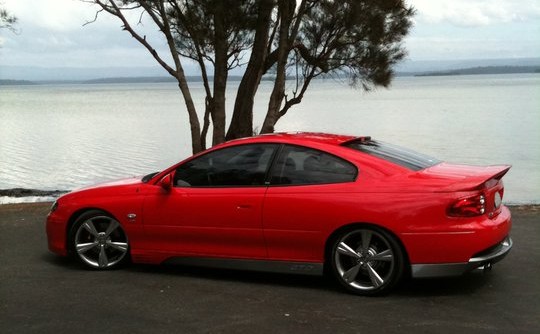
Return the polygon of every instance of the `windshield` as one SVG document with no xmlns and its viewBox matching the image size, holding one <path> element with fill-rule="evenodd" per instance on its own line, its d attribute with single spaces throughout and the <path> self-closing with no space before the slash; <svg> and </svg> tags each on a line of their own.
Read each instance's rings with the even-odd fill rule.
<svg viewBox="0 0 540 334">
<path fill-rule="evenodd" d="M 404 148 L 394 145 L 369 139 L 370 140 L 362 140 L 346 143 L 345 146 L 356 150 L 385 160 L 396 164 L 414 171 L 417 171 L 440 163 L 441 161 L 435 158 Z"/>
</svg>

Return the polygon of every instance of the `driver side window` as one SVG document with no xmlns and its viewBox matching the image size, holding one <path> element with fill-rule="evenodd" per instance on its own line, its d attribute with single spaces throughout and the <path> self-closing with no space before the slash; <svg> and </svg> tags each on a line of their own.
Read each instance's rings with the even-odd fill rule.
<svg viewBox="0 0 540 334">
<path fill-rule="evenodd" d="M 174 179 L 174 186 L 179 187 L 214 187 L 257 186 L 264 185 L 265 177 L 271 158 L 278 145 L 274 144 L 250 144 L 224 148 L 204 155 L 196 158 L 183 164 L 177 168 Z"/>
</svg>

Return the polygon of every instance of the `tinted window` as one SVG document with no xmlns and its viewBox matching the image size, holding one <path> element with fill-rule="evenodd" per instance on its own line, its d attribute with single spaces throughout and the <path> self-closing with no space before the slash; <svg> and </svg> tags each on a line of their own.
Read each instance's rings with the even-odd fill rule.
<svg viewBox="0 0 540 334">
<path fill-rule="evenodd" d="M 409 169 L 416 171 L 438 164 L 440 160 L 434 158 L 414 151 L 397 146 L 373 140 L 364 140 L 350 143 L 344 145 L 346 146 L 362 152 L 388 161 Z"/>
<path fill-rule="evenodd" d="M 224 186 L 255 186 L 264 184 L 266 172 L 272 156 L 277 146 L 273 144 L 260 144 L 256 145 L 246 145 L 231 147 L 208 153 L 185 163 L 178 167 L 175 174 L 174 184 L 177 186 L 194 186 L 201 187 Z"/>
<path fill-rule="evenodd" d="M 356 180 L 357 171 L 356 167 L 343 159 L 334 156 L 317 150 L 303 147 L 286 145 L 282 150 L 275 165 L 272 169 L 272 173 L 271 184 L 278 185 L 324 184 L 331 183 L 349 182 Z"/>
</svg>

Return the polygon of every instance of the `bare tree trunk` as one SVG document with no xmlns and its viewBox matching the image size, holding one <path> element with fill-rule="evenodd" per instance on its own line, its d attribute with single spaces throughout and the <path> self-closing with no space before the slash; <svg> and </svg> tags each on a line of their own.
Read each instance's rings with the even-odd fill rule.
<svg viewBox="0 0 540 334">
<path fill-rule="evenodd" d="M 280 113 L 280 109 L 285 95 L 286 67 L 290 46 L 289 31 L 295 8 L 295 1 L 284 0 L 280 0 L 278 5 L 280 17 L 280 24 L 278 50 L 277 71 L 273 90 L 270 97 L 267 113 L 261 129 L 261 133 L 270 133 L 274 132 L 274 126 L 281 116 Z"/>
<path fill-rule="evenodd" d="M 192 151 L 194 154 L 204 150 L 201 138 L 201 129 L 199 120 L 193 100 L 190 91 L 180 58 L 174 46 L 174 38 L 170 32 L 171 30 L 166 15 L 163 3 L 161 3 L 160 11 L 163 19 L 163 28 L 172 57 L 176 66 L 175 77 L 178 81 L 179 88 L 184 98 L 185 104 L 187 109 L 190 126 L 192 145 Z"/>
<path fill-rule="evenodd" d="M 184 101 L 187 109 L 190 126 L 192 145 L 192 151 L 194 154 L 199 152 L 203 150 L 201 139 L 201 130 L 199 121 L 193 101 L 186 81 L 182 70 L 182 76 L 178 80 L 178 85 L 181 92 L 184 98 Z"/>
<path fill-rule="evenodd" d="M 259 4 L 258 13 L 258 18 L 252 53 L 245 72 L 239 85 L 236 98 L 231 122 L 226 137 L 227 140 L 243 137 L 253 136 L 253 114 L 254 98 L 263 74 L 264 74 L 264 66 L 267 54 L 267 48 L 271 19 L 271 15 L 274 4 L 274 0 L 261 0 Z"/>
<path fill-rule="evenodd" d="M 228 49 L 226 32 L 224 25 L 223 9 L 224 3 L 220 1 L 215 2 L 214 15 L 214 25 L 215 29 L 214 36 L 215 58 L 214 71 L 214 86 L 213 103 L 211 112 L 213 127 L 213 139 L 212 144 L 215 145 L 225 141 L 225 121 L 226 123 L 225 112 L 226 86 L 227 82 L 228 72 L 227 53 Z"/>
</svg>

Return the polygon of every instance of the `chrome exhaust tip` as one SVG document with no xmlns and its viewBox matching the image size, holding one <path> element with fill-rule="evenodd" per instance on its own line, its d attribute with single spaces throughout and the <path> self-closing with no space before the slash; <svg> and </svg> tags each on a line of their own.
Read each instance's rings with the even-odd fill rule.
<svg viewBox="0 0 540 334">
<path fill-rule="evenodd" d="M 487 273 L 491 271 L 493 267 L 492 263 L 490 262 L 488 263 L 487 263 L 477 268 L 478 269 L 482 271 L 483 273 Z"/>
</svg>

